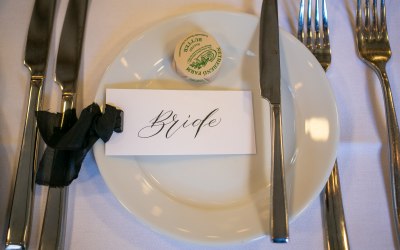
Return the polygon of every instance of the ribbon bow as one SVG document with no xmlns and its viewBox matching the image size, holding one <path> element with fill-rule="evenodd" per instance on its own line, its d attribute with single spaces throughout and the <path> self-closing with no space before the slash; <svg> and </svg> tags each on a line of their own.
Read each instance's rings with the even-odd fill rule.
<svg viewBox="0 0 400 250">
<path fill-rule="evenodd" d="M 64 115 L 63 127 L 60 127 L 60 123 L 63 116 L 61 113 L 52 113 L 45 111 L 40 111 L 36 112 L 39 131 L 47 147 L 41 159 L 36 176 L 36 184 L 45 185 L 56 187 L 68 186 L 73 180 L 77 178 L 83 161 L 88 152 L 100 137 L 106 143 L 111 137 L 113 132 L 122 133 L 122 125 L 123 111 L 119 110 L 112 106 L 106 104 L 105 113 L 101 113 L 100 107 L 94 103 L 83 109 L 78 120 L 75 109 L 67 110 Z"/>
</svg>

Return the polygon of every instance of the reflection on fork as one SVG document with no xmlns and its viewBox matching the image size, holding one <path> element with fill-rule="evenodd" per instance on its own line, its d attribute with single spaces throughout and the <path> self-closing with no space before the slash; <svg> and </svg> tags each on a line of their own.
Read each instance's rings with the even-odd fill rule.
<svg viewBox="0 0 400 250">
<path fill-rule="evenodd" d="M 371 5 L 369 0 L 365 1 L 364 9 L 362 11 L 362 2 L 359 0 L 357 1 L 356 22 L 356 36 L 358 53 L 360 58 L 376 72 L 381 82 L 384 100 L 386 115 L 386 122 L 388 127 L 389 149 L 390 147 L 389 162 L 390 172 L 395 225 L 397 232 L 397 239 L 400 243 L 400 210 L 399 206 L 400 202 L 400 134 L 390 86 L 388 76 L 386 72 L 386 64 L 389 60 L 391 56 L 391 52 L 388 35 L 386 21 L 386 15 L 385 0 L 381 0 L 379 7 L 377 0 L 373 0 Z M 370 14 L 372 8 L 372 17 Z M 380 9 L 380 15 L 378 12 Z"/>
<path fill-rule="evenodd" d="M 304 0 L 301 0 L 298 21 L 298 31 L 297 35 L 299 40 L 304 43 L 307 48 L 313 53 L 325 71 L 326 71 L 331 63 L 331 52 L 329 38 L 328 20 L 326 4 L 325 0 L 320 4 L 319 0 L 315 1 L 314 23 L 312 23 L 312 0 L 308 0 L 307 8 L 305 10 Z M 343 208 L 342 199 L 337 161 L 336 160 L 333 169 L 326 185 L 321 195 L 324 218 L 325 218 L 325 234 L 327 246 L 327 249 L 349 249 L 349 245 Z M 320 15 L 320 7 L 322 12 L 322 26 L 321 28 Z M 306 25 L 304 25 L 304 21 L 306 21 Z"/>
</svg>

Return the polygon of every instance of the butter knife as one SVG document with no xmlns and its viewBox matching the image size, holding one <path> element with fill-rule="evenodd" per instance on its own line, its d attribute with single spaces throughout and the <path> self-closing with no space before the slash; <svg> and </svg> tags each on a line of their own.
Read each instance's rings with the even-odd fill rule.
<svg viewBox="0 0 400 250">
<path fill-rule="evenodd" d="M 24 64 L 29 70 L 31 74 L 29 97 L 23 135 L 17 171 L 11 203 L 11 210 L 8 224 L 6 242 L 6 249 L 27 249 L 30 234 L 31 214 L 33 201 L 34 181 L 37 162 L 37 153 L 38 133 L 35 115 L 35 111 L 38 111 L 41 104 L 42 87 L 45 80 L 49 48 L 52 34 L 56 0 L 36 0 L 33 9 L 26 43 Z"/>
<path fill-rule="evenodd" d="M 88 0 L 69 0 L 62 30 L 56 64 L 55 79 L 62 91 L 62 112 L 64 115 L 66 111 L 74 108 L 75 104 L 76 86 L 79 73 L 85 26 L 88 4 Z M 49 187 L 47 200 L 43 224 L 39 245 L 39 249 L 43 250 L 58 249 L 62 249 L 64 242 L 64 235 L 67 206 L 68 188 L 66 187 L 59 188 L 53 187 Z M 60 126 L 63 127 L 64 116 L 63 115 Z"/>
<path fill-rule="evenodd" d="M 272 159 L 272 165 L 271 220 L 271 238 L 274 243 L 287 243 L 289 239 L 288 228 L 287 202 L 286 199 L 285 182 L 282 133 L 281 102 L 281 96 L 280 85 L 281 81 L 280 68 L 279 35 L 279 28 L 278 17 L 277 0 L 263 0 L 260 21 L 260 38 L 259 42 L 260 64 L 260 79 L 261 95 L 270 102 L 271 110 Z"/>
</svg>

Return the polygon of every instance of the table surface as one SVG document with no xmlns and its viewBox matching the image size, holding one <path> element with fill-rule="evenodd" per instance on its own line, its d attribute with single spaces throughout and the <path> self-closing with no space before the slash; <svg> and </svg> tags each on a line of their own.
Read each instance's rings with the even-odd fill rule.
<svg viewBox="0 0 400 250">
<path fill-rule="evenodd" d="M 337 103 L 341 130 L 338 158 L 347 226 L 352 249 L 395 249 L 394 225 L 392 221 L 391 198 L 389 179 L 387 135 L 382 93 L 378 78 L 356 55 L 354 32 L 356 1 L 335 0 L 327 2 L 333 60 L 327 76 L 330 81 Z M 290 224 L 291 242 L 285 245 L 273 245 L 268 236 L 249 242 L 228 246 L 213 247 L 193 244 L 172 239 L 156 232 L 142 224 L 123 207 L 106 186 L 100 174 L 92 154 L 87 154 L 79 178 L 70 186 L 65 249 L 206 249 L 324 249 L 320 199 L 316 198 L 304 212 Z M 81 81 L 86 83 L 79 87 L 78 111 L 92 102 L 101 77 L 108 65 L 118 53 L 131 39 L 158 22 L 180 14 L 202 10 L 223 10 L 244 12 L 259 16 L 262 0 L 152 0 L 144 1 L 122 0 L 115 1 L 92 0 L 88 16 Z M 34 0 L 1 0 L 0 5 L 0 157 L 0 226 L 0 244 L 4 245 L 7 214 L 13 179 L 15 175 L 27 103 L 29 74 L 23 63 L 26 36 Z M 400 33 L 398 29 L 400 6 L 397 0 L 387 0 L 387 20 L 393 55 L 387 67 L 396 107 L 400 111 Z M 297 28 L 298 0 L 281 0 L 279 4 L 279 21 L 282 28 L 294 35 Z M 34 213 L 30 246 L 36 250 L 44 209 L 47 187 L 36 187 Z M 56 35 L 52 44 L 49 66 L 49 75 L 54 70 L 55 42 L 59 36 L 68 0 L 59 0 L 55 26 Z M 57 111 L 60 104 L 58 87 L 48 79 L 45 89 L 43 109 Z"/>
</svg>

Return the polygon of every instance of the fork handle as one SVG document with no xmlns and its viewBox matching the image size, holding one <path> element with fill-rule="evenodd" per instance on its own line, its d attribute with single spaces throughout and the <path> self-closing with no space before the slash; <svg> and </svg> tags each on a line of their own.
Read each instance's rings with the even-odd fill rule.
<svg viewBox="0 0 400 250">
<path fill-rule="evenodd" d="M 348 250 L 350 249 L 348 239 L 347 232 L 343 207 L 341 189 L 340 185 L 339 172 L 338 168 L 337 161 L 335 161 L 332 171 L 330 175 L 327 183 L 321 195 L 322 201 L 323 212 L 325 220 L 326 241 L 328 245 L 327 249 L 333 249 Z"/>
<path fill-rule="evenodd" d="M 385 65 L 378 65 L 379 68 L 378 73 L 382 84 L 382 88 L 384 96 L 384 100 L 386 113 L 386 119 L 388 132 L 389 148 L 390 149 L 389 156 L 390 177 L 391 183 L 393 205 L 395 221 L 396 225 L 397 235 L 398 242 L 400 242 L 400 179 L 400 137 L 399 128 L 397 120 L 396 113 L 391 90 L 389 80 L 385 69 Z"/>
<path fill-rule="evenodd" d="M 14 187 L 13 197 L 11 203 L 11 210 L 9 218 L 9 222 L 7 232 L 6 249 L 27 249 L 30 231 L 32 205 L 33 201 L 34 183 L 37 153 L 38 133 L 35 116 L 35 112 L 39 109 L 41 101 L 41 95 L 44 78 L 32 76 L 30 83 L 29 97 L 25 123 L 17 171 Z"/>
</svg>

